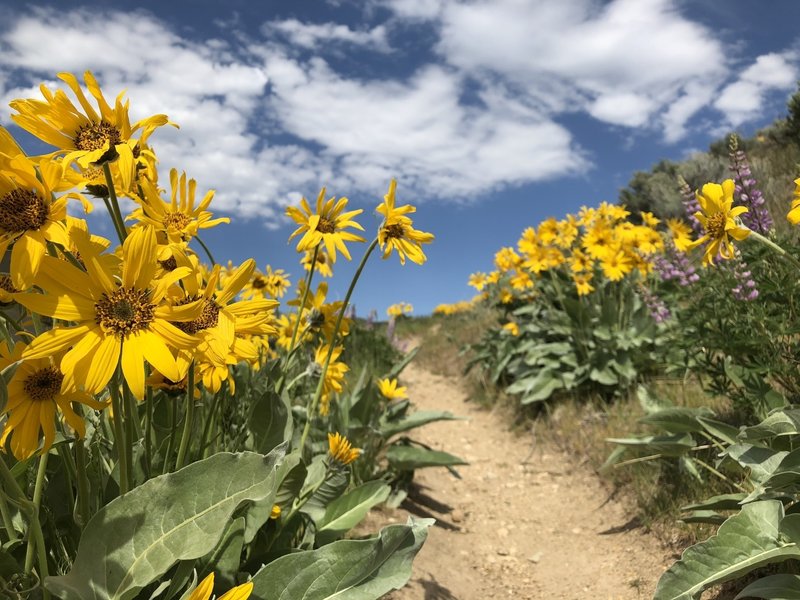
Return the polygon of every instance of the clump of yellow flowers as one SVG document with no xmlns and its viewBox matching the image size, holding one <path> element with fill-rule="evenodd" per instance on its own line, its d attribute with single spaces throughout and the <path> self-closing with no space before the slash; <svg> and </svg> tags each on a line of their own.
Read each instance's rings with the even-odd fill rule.
<svg viewBox="0 0 800 600">
<path fill-rule="evenodd" d="M 305 275 L 282 310 L 280 302 L 292 286 L 287 271 L 267 265 L 262 272 L 251 257 L 240 264 L 218 265 L 199 236 L 207 229 L 231 222 L 228 217 L 215 217 L 210 209 L 215 191 L 203 189 L 191 176 L 172 167 L 167 178 L 159 179 L 158 155 L 150 140 L 165 126 L 177 126 L 161 113 L 132 123 L 123 93 L 110 103 L 90 71 L 80 80 L 71 73 L 58 74 L 67 89 L 40 88 L 42 99 L 21 99 L 11 102 L 13 123 L 54 149 L 40 156 L 27 156 L 8 130 L 0 127 L 0 259 L 7 257 L 8 273 L 0 273 L 0 367 L 4 373 L 7 400 L 1 411 L 0 445 L 19 462 L 39 456 L 33 515 L 42 499 L 48 456 L 55 444 L 66 459 L 77 521 L 86 524 L 96 503 L 112 498 L 104 491 L 89 494 L 86 437 L 91 430 L 96 461 L 115 473 L 113 489 L 125 494 L 151 477 L 176 470 L 215 451 L 231 438 L 225 430 L 226 416 L 237 410 L 235 371 L 269 367 L 276 397 L 294 384 L 286 378 L 305 357 L 309 373 L 317 377 L 316 392 L 308 396 L 300 449 L 305 447 L 312 419 L 324 429 L 330 426 L 324 417 L 343 386 L 347 365 L 339 359 L 350 324 L 345 314 L 354 287 L 373 249 L 422 265 L 426 259 L 422 246 L 433 241 L 434 235 L 414 229 L 411 205 L 396 206 L 396 180 L 375 210 L 383 219 L 365 253 L 343 301 L 328 302 L 326 281 L 313 288 L 314 275 L 330 277 L 338 255 L 351 259 L 349 244 L 367 241 L 356 219 L 364 209 L 348 210 L 348 198 L 329 195 L 323 187 L 313 208 L 306 199 L 288 209 Z M 330 459 L 347 466 L 361 453 L 338 433 L 330 435 Z M 104 205 L 116 239 L 99 236 L 83 216 L 93 210 L 95 203 Z M 48 556 L 32 519 L 26 572 L 31 572 L 34 556 Z M 190 597 L 208 598 L 214 577 L 204 580 Z M 252 585 L 232 589 L 224 598 L 247 598 Z M 123 197 L 134 204 L 128 215 L 119 208 Z M 0 471 L 10 476 L 6 462 L 0 459 Z M 155 415 L 155 397 L 165 413 Z M 83 212 L 67 211 L 70 200 Z M 166 429 L 155 424 L 158 418 L 167 419 Z"/>
</svg>

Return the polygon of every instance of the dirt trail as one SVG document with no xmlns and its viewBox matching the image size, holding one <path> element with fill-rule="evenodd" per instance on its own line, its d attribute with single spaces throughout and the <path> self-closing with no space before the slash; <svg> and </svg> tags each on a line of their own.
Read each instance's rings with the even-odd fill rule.
<svg viewBox="0 0 800 600">
<path fill-rule="evenodd" d="M 654 539 L 631 524 L 631 515 L 612 499 L 592 471 L 572 467 L 560 451 L 533 447 L 532 438 L 509 433 L 506 419 L 465 401 L 466 397 L 453 380 L 431 374 L 413 364 L 407 368 L 402 379 L 419 410 L 448 410 L 469 420 L 431 424 L 417 431 L 415 437 L 435 448 L 455 453 L 471 463 L 458 469 L 460 480 L 444 469 L 421 469 L 414 478 L 420 488 L 401 509 L 371 514 L 369 528 L 380 525 L 379 521 L 403 522 L 409 512 L 438 519 L 414 564 L 412 579 L 405 588 L 386 597 L 395 600 L 463 600 L 499 598 L 593 600 L 651 598 L 657 579 L 671 561 L 667 551 Z"/>
</svg>

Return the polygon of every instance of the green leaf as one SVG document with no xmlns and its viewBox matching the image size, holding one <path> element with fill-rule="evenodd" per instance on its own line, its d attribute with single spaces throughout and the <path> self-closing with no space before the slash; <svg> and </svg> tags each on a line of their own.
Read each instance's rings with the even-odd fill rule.
<svg viewBox="0 0 800 600">
<path fill-rule="evenodd" d="M 702 424 L 705 430 L 710 434 L 729 444 L 736 444 L 738 439 L 739 430 L 740 429 L 717 420 L 704 417 L 698 417 L 698 421 Z"/>
<path fill-rule="evenodd" d="M 344 493 L 349 484 L 349 471 L 345 469 L 337 469 L 329 473 L 323 455 L 318 455 L 308 467 L 306 480 L 301 495 L 305 495 L 312 488 L 319 486 L 309 499 L 302 507 L 300 511 L 308 515 L 316 522 L 322 519 L 329 504 Z"/>
<path fill-rule="evenodd" d="M 420 349 L 420 346 L 413 349 L 406 354 L 399 363 L 393 366 L 389 373 L 385 377 L 391 379 L 398 377 L 408 364 L 413 360 Z"/>
<path fill-rule="evenodd" d="M 380 433 L 384 438 L 388 438 L 399 433 L 411 430 L 426 424 L 433 422 L 447 420 L 464 420 L 464 418 L 457 417 L 448 411 L 444 412 L 440 411 L 418 411 L 398 421 L 382 423 L 380 427 Z"/>
<path fill-rule="evenodd" d="M 656 412 L 651 413 L 639 419 L 640 422 L 657 427 L 671 433 L 701 432 L 705 427 L 699 422 L 698 417 L 703 416 L 713 416 L 713 412 L 706 407 L 693 408 L 685 407 L 669 407 Z"/>
<path fill-rule="evenodd" d="M 291 440 L 293 428 L 293 421 L 288 399 L 280 396 L 271 390 L 262 394 L 256 399 L 250 412 L 248 425 L 252 435 L 252 449 L 258 452 L 267 453 L 285 441 Z"/>
<path fill-rule="evenodd" d="M 198 571 L 203 577 L 211 572 L 215 572 L 215 589 L 228 589 L 236 585 L 236 577 L 241 560 L 241 556 L 244 545 L 245 517 L 238 517 L 231 522 L 220 541 L 211 553 L 205 556 L 198 566 Z"/>
<path fill-rule="evenodd" d="M 660 454 L 666 456 L 680 456 L 695 446 L 693 438 L 688 434 L 669 434 L 671 435 L 651 436 L 646 436 L 639 438 L 608 438 L 606 441 L 630 447 L 653 454 Z"/>
<path fill-rule="evenodd" d="M 409 518 L 409 524 L 388 526 L 382 530 L 378 536 L 362 540 L 341 540 L 312 551 L 299 552 L 284 556 L 268 564 L 256 573 L 252 580 L 254 586 L 251 597 L 264 600 L 376 600 L 393 590 L 400 589 L 410 578 L 412 560 L 427 537 L 427 529 L 434 523 L 432 519 L 415 520 Z"/>
<path fill-rule="evenodd" d="M 725 522 L 728 517 L 715 511 L 709 510 L 698 510 L 690 513 L 679 518 L 680 521 L 686 523 L 702 523 L 707 524 L 720 525 Z"/>
<path fill-rule="evenodd" d="M 754 481 L 759 483 L 768 479 L 779 466 L 783 460 L 789 453 L 785 451 L 777 451 L 748 444 L 734 444 L 727 449 L 725 453 L 742 466 L 750 469 L 750 478 Z"/>
<path fill-rule="evenodd" d="M 780 410 L 768 416 L 759 424 L 749 427 L 744 428 L 741 433 L 741 438 L 750 441 L 754 441 L 786 435 L 794 435 L 800 433 L 800 410 L 794 409 L 788 410 Z"/>
<path fill-rule="evenodd" d="M 738 600 L 744 598 L 761 598 L 771 600 L 800 600 L 800 576 L 787 574 L 780 574 L 764 577 L 747 586 L 733 600 Z"/>
<path fill-rule="evenodd" d="M 261 499 L 275 493 L 275 467 L 284 457 L 285 446 L 281 446 L 266 457 L 255 453 L 220 453 L 192 464 L 176 472 L 154 478 L 111 502 L 95 514 L 83 531 L 75 561 L 68 575 L 47 578 L 45 585 L 56 596 L 69 600 L 111 599 L 118 600 L 133 598 L 140 589 L 164 575 L 177 561 L 196 559 L 205 555 L 216 546 L 226 529 L 234 511 L 245 502 Z"/>
<path fill-rule="evenodd" d="M 739 577 L 763 565 L 800 557 L 800 551 L 796 544 L 784 542 L 778 530 L 784 513 L 782 504 L 774 499 L 746 504 L 739 513 L 731 517 L 721 525 L 716 535 L 701 543 L 694 545 L 684 552 L 682 558 L 663 574 L 658 583 L 654 600 L 696 600 L 704 590 L 713 585 Z"/>
<path fill-rule="evenodd" d="M 589 375 L 589 379 L 603 385 L 617 385 L 619 381 L 618 377 L 610 367 L 607 366 L 601 369 L 592 368 Z"/>
<path fill-rule="evenodd" d="M 462 459 L 446 452 L 432 450 L 415 446 L 407 446 L 394 444 L 387 451 L 387 458 L 391 466 L 397 470 L 414 470 L 418 468 L 429 467 L 446 467 L 469 464 Z"/>
<path fill-rule="evenodd" d="M 285 484 L 287 479 L 293 472 L 302 463 L 299 450 L 296 450 L 284 457 L 274 474 L 276 494 L 270 494 L 261 499 L 252 501 L 245 512 L 246 525 L 244 535 L 244 543 L 249 544 L 256 536 L 258 532 L 270 518 L 274 504 L 279 504 L 282 510 L 286 508 L 288 503 L 282 503 L 283 498 L 282 494 L 286 494 Z M 305 475 L 305 470 L 303 466 L 303 478 Z M 294 500 L 295 494 L 289 500 Z"/>
<path fill-rule="evenodd" d="M 331 502 L 328 506 L 323 517 L 317 523 L 317 540 L 320 545 L 327 543 L 342 535 L 360 523 L 365 517 L 371 508 L 385 501 L 391 491 L 391 487 L 381 481 L 370 481 L 352 490 Z"/>
<path fill-rule="evenodd" d="M 739 510 L 741 507 L 741 501 L 745 499 L 748 494 L 742 493 L 734 493 L 732 494 L 725 494 L 713 496 L 702 502 L 691 504 L 681 507 L 681 510 Z"/>
</svg>

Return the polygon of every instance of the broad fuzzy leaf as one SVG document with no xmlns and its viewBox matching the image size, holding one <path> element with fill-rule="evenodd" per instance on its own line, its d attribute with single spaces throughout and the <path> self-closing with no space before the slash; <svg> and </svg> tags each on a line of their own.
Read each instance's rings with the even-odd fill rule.
<svg viewBox="0 0 800 600">
<path fill-rule="evenodd" d="M 411 563 L 427 536 L 427 528 L 433 524 L 433 519 L 414 520 L 409 518 L 409 524 L 388 526 L 381 531 L 379 536 L 361 540 L 344 540 L 332 543 L 317 550 L 296 553 L 284 556 L 263 567 L 252 579 L 254 586 L 251 598 L 263 600 L 376 600 L 391 591 L 403 587 L 411 575 Z"/>
<path fill-rule="evenodd" d="M 391 487 L 381 481 L 370 481 L 352 490 L 331 502 L 328 506 L 323 517 L 317 523 L 317 540 L 319 544 L 325 544 L 342 535 L 360 523 L 365 517 L 371 508 L 385 501 L 391 491 Z"/>
<path fill-rule="evenodd" d="M 392 445 L 387 452 L 387 459 L 392 467 L 399 470 L 412 470 L 427 467 L 464 465 L 469 464 L 462 459 L 446 452 L 431 450 L 414 446 L 408 446 Z"/>
<path fill-rule="evenodd" d="M 396 421 L 391 421 L 381 424 L 380 432 L 383 437 L 388 438 L 393 435 L 413 429 L 432 422 L 446 420 L 461 420 L 462 418 L 454 416 L 451 412 L 431 411 L 418 411 L 400 420 Z"/>
<path fill-rule="evenodd" d="M 800 551 L 796 543 L 784 541 L 779 530 L 784 515 L 783 506 L 779 501 L 767 500 L 745 505 L 739 513 L 731 517 L 721 525 L 716 535 L 703 542 L 690 547 L 683 553 L 682 558 L 663 574 L 658 583 L 654 600 L 696 600 L 704 590 L 711 586 L 739 577 L 763 565 L 800 557 Z"/>
<path fill-rule="evenodd" d="M 76 559 L 68 575 L 47 578 L 45 586 L 55 595 L 66 600 L 123 600 L 135 597 L 139 590 L 165 574 L 177 561 L 196 559 L 208 554 L 218 543 L 226 529 L 235 510 L 245 502 L 263 499 L 275 493 L 275 467 L 284 457 L 285 446 L 281 446 L 267 456 L 251 453 L 220 453 L 192 464 L 174 473 L 154 478 L 108 504 L 89 521 L 81 538 Z"/>
</svg>

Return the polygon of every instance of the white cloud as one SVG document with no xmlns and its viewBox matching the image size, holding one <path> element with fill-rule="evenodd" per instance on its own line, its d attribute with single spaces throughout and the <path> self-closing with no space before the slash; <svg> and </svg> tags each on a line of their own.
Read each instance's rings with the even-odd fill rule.
<svg viewBox="0 0 800 600">
<path fill-rule="evenodd" d="M 284 205 L 302 195 L 314 197 L 322 184 L 339 194 L 363 193 L 379 199 L 391 176 L 398 177 L 405 197 L 463 200 L 510 186 L 581 172 L 591 164 L 560 117 L 583 112 L 606 124 L 661 133 L 669 143 L 683 138 L 698 112 L 713 105 L 734 122 L 754 117 L 769 91 L 794 86 L 796 56 L 787 53 L 762 55 L 732 83 L 727 49 L 711 30 L 685 17 L 671 0 L 572 0 L 564 3 L 545 0 L 373 0 L 368 5 L 370 24 L 307 23 L 296 19 L 273 20 L 262 25 L 260 39 L 250 39 L 228 22 L 224 38 L 190 40 L 151 14 L 33 8 L 6 22 L 0 36 L 0 101 L 38 95 L 38 81 L 56 86 L 55 72 L 94 70 L 109 97 L 126 88 L 134 119 L 163 111 L 182 129 L 159 131 L 152 139 L 165 169 L 176 165 L 198 179 L 199 187 L 218 189 L 214 209 L 276 222 Z M 402 45 L 392 46 L 393 35 L 421 26 L 434 37 L 428 48 L 438 59 L 415 66 L 403 77 L 348 76 L 338 71 L 328 54 L 351 52 L 355 60 L 402 61 Z M 385 10 L 371 11 L 378 3 L 394 11 L 384 22 Z M 8 121 L 8 110 L 0 106 L 0 119 Z"/>
<path fill-rule="evenodd" d="M 791 61 L 797 61 L 797 56 L 793 53 L 780 54 L 776 53 L 769 53 L 758 57 L 755 62 L 744 70 L 736 81 L 726 86 L 722 91 L 714 103 L 715 108 L 723 112 L 730 123 L 735 126 L 740 124 L 757 116 L 763 105 L 767 94 L 773 90 L 784 90 L 794 88 L 798 75 L 798 69 Z"/>
<path fill-rule="evenodd" d="M 277 33 L 282 34 L 288 38 L 291 43 L 307 49 L 315 49 L 320 43 L 341 42 L 371 48 L 381 51 L 389 51 L 385 26 L 380 25 L 368 30 L 355 30 L 346 25 L 334 23 L 308 24 L 295 19 L 277 21 L 272 21 L 265 24 L 262 29 L 267 36 Z"/>
</svg>

